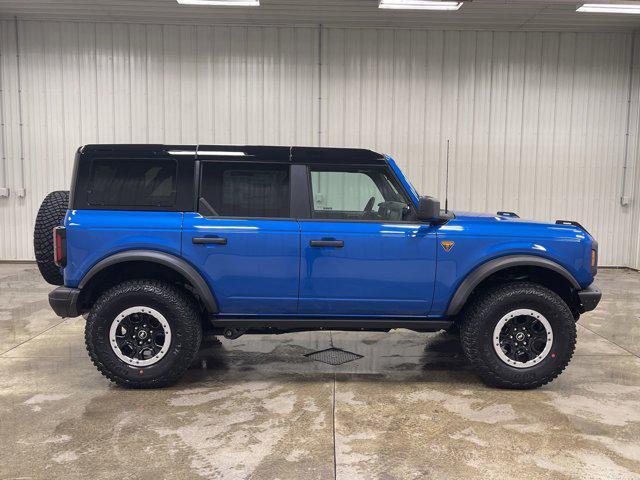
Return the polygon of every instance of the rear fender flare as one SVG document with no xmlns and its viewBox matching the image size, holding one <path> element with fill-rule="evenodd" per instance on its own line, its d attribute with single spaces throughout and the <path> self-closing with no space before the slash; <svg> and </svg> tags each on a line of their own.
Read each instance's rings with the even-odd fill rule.
<svg viewBox="0 0 640 480">
<path fill-rule="evenodd" d="M 145 261 L 160 264 L 173 270 L 188 280 L 195 290 L 209 313 L 218 313 L 219 309 L 216 301 L 211 290 L 206 282 L 197 270 L 184 260 L 174 255 L 162 252 L 150 250 L 134 250 L 117 253 L 103 259 L 94 265 L 83 277 L 78 284 L 78 288 L 81 289 L 88 284 L 91 279 L 101 271 L 116 264 L 133 261 Z"/>
<path fill-rule="evenodd" d="M 479 266 L 469 273 L 457 289 L 450 302 L 446 314 L 449 315 L 455 315 L 459 313 L 473 291 L 484 279 L 497 272 L 504 269 L 517 266 L 534 266 L 547 269 L 559 274 L 567 280 L 575 290 L 580 290 L 580 285 L 571 273 L 562 266 L 551 260 L 545 258 L 532 255 L 511 255 L 493 259 Z"/>
</svg>

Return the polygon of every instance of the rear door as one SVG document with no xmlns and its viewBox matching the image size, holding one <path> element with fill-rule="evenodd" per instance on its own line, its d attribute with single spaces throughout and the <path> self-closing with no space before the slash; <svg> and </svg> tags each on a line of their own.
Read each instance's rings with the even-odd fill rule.
<svg viewBox="0 0 640 480">
<path fill-rule="evenodd" d="M 199 199 L 197 212 L 184 214 L 182 241 L 184 257 L 198 267 L 211 287 L 223 315 L 255 315 L 295 313 L 297 309 L 299 269 L 299 225 L 290 215 L 290 163 L 274 161 L 258 162 L 235 159 L 231 156 L 196 162 L 199 175 Z"/>
<path fill-rule="evenodd" d="M 413 208 L 408 197 L 387 165 L 349 165 L 346 158 L 345 165 L 309 165 L 309 183 L 311 191 L 311 218 L 301 220 L 301 270 L 299 312 L 306 314 L 401 316 L 425 316 L 430 308 L 434 286 L 436 259 L 436 236 L 433 227 L 412 221 Z"/>
</svg>

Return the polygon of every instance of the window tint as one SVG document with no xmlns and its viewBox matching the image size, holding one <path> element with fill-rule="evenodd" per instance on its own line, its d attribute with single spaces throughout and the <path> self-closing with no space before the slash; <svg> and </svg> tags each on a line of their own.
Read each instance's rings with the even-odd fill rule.
<svg viewBox="0 0 640 480">
<path fill-rule="evenodd" d="M 177 165 L 175 161 L 171 160 L 94 160 L 91 169 L 87 199 L 89 205 L 102 206 L 138 207 L 171 206 L 175 205 L 176 187 L 176 175 Z"/>
<path fill-rule="evenodd" d="M 404 220 L 410 211 L 407 203 L 385 168 L 371 167 L 360 168 L 356 167 L 342 168 L 311 167 L 311 183 L 313 199 L 313 218 L 365 220 Z"/>
<path fill-rule="evenodd" d="M 283 164 L 246 164 L 239 162 L 204 162 L 202 168 L 199 207 L 199 212 L 206 216 L 259 217 L 265 217 L 269 218 L 289 216 L 289 165 Z"/>
</svg>

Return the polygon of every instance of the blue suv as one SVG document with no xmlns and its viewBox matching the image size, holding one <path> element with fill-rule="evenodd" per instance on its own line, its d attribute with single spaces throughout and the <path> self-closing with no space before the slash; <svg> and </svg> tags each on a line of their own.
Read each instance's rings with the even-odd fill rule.
<svg viewBox="0 0 640 480">
<path fill-rule="evenodd" d="M 561 221 L 551 224 L 523 220 L 510 211 L 487 214 L 443 211 L 436 199 L 419 195 L 390 156 L 362 149 L 254 146 L 166 145 L 88 145 L 77 150 L 71 192 L 53 192 L 46 197 L 37 216 L 34 239 L 37 262 L 46 281 L 61 286 L 50 292 L 49 301 L 56 314 L 63 317 L 86 316 L 85 341 L 92 361 L 103 375 L 121 385 L 140 388 L 165 386 L 177 380 L 194 360 L 203 336 L 220 335 L 232 339 L 246 333 L 273 333 L 325 329 L 387 331 L 399 327 L 427 333 L 444 329 L 459 333 L 465 354 L 487 384 L 508 388 L 536 388 L 556 378 L 568 364 L 576 346 L 576 323 L 581 313 L 594 309 L 602 296 L 592 283 L 597 270 L 598 244 L 577 222 Z"/>
</svg>

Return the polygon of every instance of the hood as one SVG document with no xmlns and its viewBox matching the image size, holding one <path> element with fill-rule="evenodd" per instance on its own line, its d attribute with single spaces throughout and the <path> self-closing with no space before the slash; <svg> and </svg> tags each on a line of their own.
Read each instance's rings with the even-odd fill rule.
<svg viewBox="0 0 640 480">
<path fill-rule="evenodd" d="M 588 233 L 585 229 L 578 224 L 560 224 L 553 222 L 545 222 L 522 218 L 505 214 L 506 212 L 501 212 L 501 215 L 488 213 L 460 211 L 453 211 L 455 217 L 451 222 L 455 224 L 463 224 L 482 226 L 489 228 L 497 228 L 502 230 L 499 225 L 512 234 L 521 234 L 526 235 L 525 231 L 529 234 L 545 232 L 554 235 L 560 235 L 564 234 L 571 235 L 579 234 L 583 235 Z"/>
<path fill-rule="evenodd" d="M 453 211 L 456 219 L 465 220 L 483 221 L 502 222 L 515 222 L 538 223 L 545 223 L 537 221 L 525 219 L 518 217 L 507 215 L 502 215 L 487 213 L 478 212 L 462 211 Z"/>
</svg>

